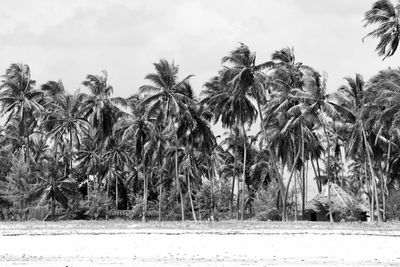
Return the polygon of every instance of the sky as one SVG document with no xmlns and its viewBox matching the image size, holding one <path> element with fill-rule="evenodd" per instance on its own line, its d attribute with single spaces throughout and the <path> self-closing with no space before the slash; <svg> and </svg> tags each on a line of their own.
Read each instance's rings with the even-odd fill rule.
<svg viewBox="0 0 400 267">
<path fill-rule="evenodd" d="M 208 0 L 126 0 L 86 0 L 82 1 L 46 0 L 11 0 L 3 2 L 0 11 L 0 74 L 12 63 L 24 63 L 30 66 L 33 78 L 39 85 L 51 80 L 61 80 L 70 92 L 82 87 L 81 83 L 87 74 L 100 74 L 102 70 L 108 70 L 110 83 L 114 88 L 114 95 L 127 97 L 135 93 L 140 86 L 147 83 L 144 79 L 146 74 L 153 72 L 153 63 L 162 58 L 173 61 L 180 66 L 180 79 L 193 73 L 192 84 L 198 95 L 204 83 L 220 70 L 222 57 L 238 46 L 241 41 L 257 52 L 257 63 L 268 61 L 273 51 L 293 46 L 297 60 L 328 74 L 328 88 L 331 92 L 344 83 L 343 77 L 360 73 L 367 79 L 382 69 L 398 66 L 400 53 L 382 62 L 375 52 L 376 39 L 361 40 L 372 28 L 363 28 L 363 14 L 372 6 L 373 0 L 253 0 L 249 1 L 223 0 L 214 1 Z"/>
</svg>

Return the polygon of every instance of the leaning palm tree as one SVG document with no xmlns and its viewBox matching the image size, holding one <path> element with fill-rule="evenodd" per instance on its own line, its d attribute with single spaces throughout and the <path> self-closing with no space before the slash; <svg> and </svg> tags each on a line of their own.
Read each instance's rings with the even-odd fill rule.
<svg viewBox="0 0 400 267">
<path fill-rule="evenodd" d="M 174 137 L 174 145 L 171 146 L 176 148 L 175 154 L 175 183 L 180 193 L 182 218 L 184 221 L 184 211 L 182 191 L 180 189 L 179 177 L 178 154 L 179 141 L 177 134 L 177 124 L 179 124 L 179 116 L 184 113 L 188 105 L 189 105 L 193 102 L 191 89 L 188 85 L 189 79 L 194 75 L 190 75 L 179 82 L 177 75 L 179 70 L 179 67 L 173 63 L 169 63 L 166 59 L 162 59 L 157 63 L 153 64 L 157 72 L 146 75 L 145 79 L 151 82 L 151 85 L 144 85 L 140 87 L 140 92 L 146 96 L 142 103 L 147 109 L 148 116 L 151 117 L 155 114 L 160 114 L 160 110 L 164 119 L 163 126 L 165 134 L 173 133 Z"/>
<path fill-rule="evenodd" d="M 371 9 L 366 12 L 364 18 L 365 23 L 364 27 L 373 24 L 377 24 L 377 28 L 366 35 L 363 40 L 367 37 L 371 37 L 379 39 L 379 42 L 376 48 L 376 50 L 379 56 L 383 56 L 383 60 L 393 55 L 396 51 L 398 47 L 400 38 L 400 3 L 398 3 L 395 6 L 391 0 L 378 0 L 372 5 Z"/>
</svg>

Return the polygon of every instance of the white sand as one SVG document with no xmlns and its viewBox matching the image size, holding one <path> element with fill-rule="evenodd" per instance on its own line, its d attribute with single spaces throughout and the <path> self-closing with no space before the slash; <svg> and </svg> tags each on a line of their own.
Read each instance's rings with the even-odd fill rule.
<svg viewBox="0 0 400 267">
<path fill-rule="evenodd" d="M 88 233 L 55 235 L 50 233 L 34 233 L 37 235 L 29 235 L 19 232 L 15 233 L 9 232 L 0 235 L 0 266 L 108 266 L 268 266 L 272 265 L 297 266 L 345 265 L 352 266 L 370 265 L 368 266 L 384 265 L 400 266 L 400 236 L 396 233 L 390 236 L 370 235 L 360 234 L 353 235 L 348 231 L 342 231 L 346 235 L 324 231 L 315 231 L 307 233 L 303 231 L 279 231 L 275 234 L 270 231 L 237 231 L 233 232 L 225 231 L 193 231 L 187 230 L 183 232 L 168 230 L 138 230 L 89 234 Z"/>
</svg>

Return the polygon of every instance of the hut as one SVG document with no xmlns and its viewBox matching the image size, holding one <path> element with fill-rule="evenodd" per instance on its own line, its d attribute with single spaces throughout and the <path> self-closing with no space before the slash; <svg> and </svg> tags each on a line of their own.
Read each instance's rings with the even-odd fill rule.
<svg viewBox="0 0 400 267">
<path fill-rule="evenodd" d="M 348 193 L 335 183 L 332 183 L 330 192 L 331 196 L 331 202 L 332 214 L 334 221 L 341 221 L 342 219 L 350 221 L 367 221 L 367 212 L 370 212 L 368 207 L 363 200 L 359 199 L 352 195 Z M 329 209 L 328 192 L 328 188 L 326 185 L 321 192 L 322 193 L 317 194 L 313 199 L 306 203 L 305 209 L 305 213 L 303 215 L 303 220 L 316 221 L 329 221 Z"/>
</svg>

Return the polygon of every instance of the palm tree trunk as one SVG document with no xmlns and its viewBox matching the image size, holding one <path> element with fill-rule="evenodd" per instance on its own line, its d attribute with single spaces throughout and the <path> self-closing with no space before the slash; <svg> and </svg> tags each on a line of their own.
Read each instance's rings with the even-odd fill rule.
<svg viewBox="0 0 400 267">
<path fill-rule="evenodd" d="M 279 197 L 279 191 L 280 193 L 281 191 L 280 196 L 282 207 L 282 221 L 287 221 L 286 214 L 284 211 L 284 207 L 285 207 L 283 203 L 285 202 L 285 185 L 284 185 L 282 180 L 282 185 L 278 187 L 281 188 L 283 188 L 284 190 L 279 189 L 278 196 Z M 282 176 L 280 177 L 284 177 L 284 166 L 282 166 L 280 175 Z M 279 202 L 278 203 L 278 211 L 279 209 Z M 277 199 L 279 200 L 279 198 Z"/>
<path fill-rule="evenodd" d="M 90 176 L 88 173 L 87 178 L 87 199 L 89 202 L 90 197 L 89 199 L 90 195 L 90 189 L 89 176 Z"/>
<path fill-rule="evenodd" d="M 71 127 L 70 126 L 69 133 L 70 138 L 69 145 L 69 151 L 70 157 L 69 161 L 71 162 L 69 162 L 70 168 L 70 178 L 72 178 L 72 167 L 73 169 L 72 164 L 73 159 L 72 152 L 73 148 L 72 133 Z"/>
<path fill-rule="evenodd" d="M 295 177 L 294 182 L 294 189 L 295 205 L 295 221 L 299 220 L 298 219 L 297 208 L 298 199 L 297 198 L 297 180 Z"/>
<path fill-rule="evenodd" d="M 285 219 L 287 222 L 287 203 L 288 193 L 292 177 L 293 177 L 296 167 L 298 160 L 300 156 L 301 149 L 298 149 L 293 165 L 291 169 L 290 175 L 286 186 L 286 190 L 284 191 L 284 195 L 283 200 L 284 198 L 283 205 L 283 210 L 284 216 L 282 216 L 282 219 L 286 218 Z"/>
<path fill-rule="evenodd" d="M 372 188 L 370 184 L 370 179 L 368 179 L 367 162 L 366 156 L 364 156 L 364 172 L 365 180 L 367 184 L 367 192 L 370 208 L 370 221 L 373 222 L 374 220 L 374 206 L 372 201 L 373 197 Z"/>
<path fill-rule="evenodd" d="M 310 161 L 311 159 L 311 163 L 313 170 L 315 178 L 316 177 L 318 177 L 318 173 L 317 172 L 313 161 L 311 157 Z M 320 193 L 319 182 L 318 184 L 318 179 L 316 179 L 317 189 L 318 189 L 318 193 Z"/>
<path fill-rule="evenodd" d="M 246 145 L 247 139 L 246 132 L 244 124 L 244 122 L 242 121 L 243 139 L 244 152 L 243 167 L 242 181 L 241 204 L 241 221 L 243 221 L 244 217 L 244 205 L 245 187 L 246 169 L 247 149 Z"/>
<path fill-rule="evenodd" d="M 380 215 L 379 201 L 376 183 L 375 179 L 376 175 L 374 171 L 369 149 L 369 145 L 367 142 L 366 136 L 364 128 L 362 130 L 363 134 L 367 157 L 369 164 L 370 171 L 371 175 L 371 178 L 372 188 L 375 200 L 377 213 L 377 217 L 378 223 L 382 221 L 381 214 Z"/>
<path fill-rule="evenodd" d="M 282 193 L 281 195 L 282 199 L 282 204 L 284 201 L 284 195 L 283 193 L 285 190 L 284 182 L 283 177 L 283 172 L 284 168 L 282 165 L 282 175 L 279 171 L 278 164 L 278 160 L 272 148 L 267 134 L 266 131 L 263 118 L 263 115 L 260 104 L 260 100 L 258 99 L 257 101 L 258 111 L 260 115 L 261 125 L 262 131 L 264 136 L 267 149 L 274 171 L 278 181 L 278 185 L 280 190 Z M 286 219 L 282 217 L 282 220 L 286 220 Z M 282 212 L 283 216 L 284 212 Z"/>
<path fill-rule="evenodd" d="M 330 143 L 329 136 L 326 130 L 326 126 L 324 124 L 323 126 L 324 134 L 325 134 L 327 141 L 327 158 L 328 156 L 327 163 L 327 170 L 328 194 L 329 213 L 330 222 L 333 223 L 332 208 L 331 202 L 330 179 Z"/>
<path fill-rule="evenodd" d="M 383 177 L 383 186 L 384 188 L 382 192 L 383 204 L 383 220 L 386 221 L 386 192 L 388 192 L 387 185 L 387 181 L 389 177 L 390 166 L 391 148 L 392 138 L 389 139 L 388 152 L 387 159 L 385 168 L 386 176 L 387 177 Z"/>
<path fill-rule="evenodd" d="M 180 196 L 181 208 L 181 220 L 184 221 L 185 219 L 184 201 L 182 191 L 179 180 L 179 175 L 178 177 L 179 172 L 178 159 L 177 152 L 178 154 L 178 150 L 176 147 L 175 154 L 175 160 L 176 176 L 176 180 Z"/>
<path fill-rule="evenodd" d="M 214 221 L 214 179 L 213 175 L 211 175 L 210 169 L 207 170 L 209 178 L 211 181 L 211 199 L 210 216 L 212 221 Z"/>
<path fill-rule="evenodd" d="M 109 197 L 109 181 L 106 181 L 107 185 L 106 184 L 106 189 L 107 201 Z M 108 206 L 107 204 L 106 211 L 106 220 L 108 220 Z"/>
<path fill-rule="evenodd" d="M 317 180 L 318 190 L 319 188 L 319 193 L 323 192 L 322 191 L 322 182 L 320 178 L 321 178 L 321 176 L 319 164 L 319 160 L 318 158 L 316 159 L 317 171 L 319 179 Z"/>
<path fill-rule="evenodd" d="M 179 175 L 178 156 L 178 150 L 179 142 L 178 138 L 177 133 L 174 122 L 173 123 L 173 119 L 171 116 L 171 121 L 175 135 L 176 139 L 175 148 L 175 176 L 177 188 L 179 192 L 181 204 L 181 220 L 183 221 L 185 220 L 185 216 L 184 203 L 182 191 L 179 180 Z"/>
<path fill-rule="evenodd" d="M 381 169 L 381 164 L 379 164 L 380 171 L 381 177 L 381 181 L 380 185 L 381 185 L 382 203 L 383 208 L 382 217 L 383 221 L 386 221 L 386 208 L 385 210 L 386 203 L 385 194 L 383 178 L 384 175 L 382 170 Z"/>
<path fill-rule="evenodd" d="M 194 207 L 193 201 L 192 198 L 191 183 L 188 171 L 186 174 L 187 178 L 188 188 L 188 192 L 191 206 L 192 214 L 194 221 L 197 221 L 195 212 Z"/>
<path fill-rule="evenodd" d="M 163 195 L 162 197 L 163 191 L 162 180 L 160 176 L 160 186 L 159 201 L 159 212 L 158 210 L 159 216 L 158 216 L 159 218 L 159 222 L 163 221 L 162 220 L 162 199 Z"/>
<path fill-rule="evenodd" d="M 116 189 L 115 196 L 115 207 L 117 211 L 118 209 L 118 178 L 119 177 L 115 176 L 115 189 L 116 187 L 115 191 Z"/>
<path fill-rule="evenodd" d="M 25 162 L 28 162 L 29 158 L 30 144 L 29 135 L 27 132 L 27 138 L 26 136 L 27 142 L 26 140 L 27 144 L 26 149 Z"/>
<path fill-rule="evenodd" d="M 236 173 L 237 157 L 237 145 L 235 144 L 234 161 L 234 166 L 233 175 L 231 191 L 229 205 L 230 205 L 229 210 L 230 208 L 230 218 L 233 219 L 233 208 L 234 194 L 234 190 L 236 177 Z"/>
<path fill-rule="evenodd" d="M 142 222 L 146 222 L 147 204 L 147 189 L 148 191 L 147 181 L 148 179 L 146 173 L 146 167 L 143 149 L 142 152 L 142 162 L 143 180 L 143 201 L 142 218 Z"/>
<path fill-rule="evenodd" d="M 301 131 L 302 156 L 302 185 L 303 183 L 302 190 L 302 216 L 304 216 L 305 209 L 305 205 L 306 195 L 305 197 L 306 191 L 305 189 L 306 187 L 305 183 L 306 185 L 305 178 L 306 180 L 305 169 L 305 163 L 304 138 L 304 132 L 303 125 L 300 125 Z M 297 206 L 297 202 L 296 200 L 296 204 Z M 297 207 L 296 205 L 296 209 L 297 211 Z"/>
<path fill-rule="evenodd" d="M 51 211 L 52 221 L 55 221 L 55 207 L 56 209 L 54 194 L 51 198 Z"/>
<path fill-rule="evenodd" d="M 143 185 L 143 205 L 142 218 L 142 222 L 146 222 L 147 204 L 147 197 L 148 191 L 147 193 L 148 187 L 148 179 L 146 173 L 144 173 L 144 175 L 143 180 L 144 178 Z"/>
<path fill-rule="evenodd" d="M 160 159 L 160 185 L 159 202 L 159 209 L 158 214 L 159 212 L 159 222 L 163 221 L 162 220 L 162 209 L 163 189 L 162 171 L 162 164 Z"/>
</svg>

